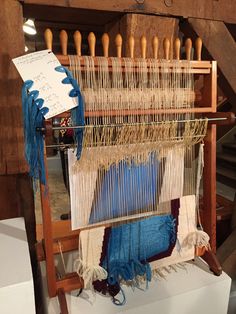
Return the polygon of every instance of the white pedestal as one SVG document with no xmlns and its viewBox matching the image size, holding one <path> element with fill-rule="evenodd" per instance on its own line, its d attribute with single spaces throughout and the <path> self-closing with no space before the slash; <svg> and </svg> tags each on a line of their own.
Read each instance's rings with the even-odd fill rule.
<svg viewBox="0 0 236 314">
<path fill-rule="evenodd" d="M 104 297 L 96 294 L 95 298 L 89 291 L 84 291 L 79 298 L 71 294 L 67 294 L 67 303 L 70 314 L 78 313 L 87 314 L 115 314 L 119 313 L 136 314 L 153 314 L 157 313 L 164 314 L 226 314 L 227 312 L 231 282 L 230 277 L 224 273 L 218 277 L 212 274 L 208 269 L 207 265 L 198 259 L 195 263 L 188 263 L 185 269 L 178 269 L 178 272 L 173 272 L 166 277 L 166 279 L 154 280 L 149 284 L 149 288 L 145 291 L 141 291 L 137 289 L 133 291 L 131 288 L 123 287 L 126 295 L 126 304 L 123 306 L 115 306 L 108 297 Z M 48 304 L 48 314 L 56 314 L 60 313 L 58 302 L 57 298 L 52 298 Z"/>
<path fill-rule="evenodd" d="M 9 219 L 0 221 L 0 291 L 0 314 L 34 314 L 35 312 L 34 293 L 33 282 L 28 245 L 25 229 L 24 218 L 18 218 L 14 219 Z"/>
</svg>

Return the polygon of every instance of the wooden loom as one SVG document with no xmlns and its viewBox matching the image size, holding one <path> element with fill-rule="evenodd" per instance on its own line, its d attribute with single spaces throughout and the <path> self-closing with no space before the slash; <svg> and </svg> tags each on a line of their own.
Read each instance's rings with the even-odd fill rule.
<svg viewBox="0 0 236 314">
<path fill-rule="evenodd" d="M 231 122 L 233 116 L 229 113 L 216 113 L 217 71 L 216 61 L 201 61 L 201 49 L 202 43 L 199 37 L 196 42 L 196 60 L 191 61 L 192 71 L 195 75 L 203 75 L 204 86 L 202 92 L 196 91 L 195 96 L 196 107 L 189 109 L 171 109 L 165 110 L 165 114 L 188 112 L 194 113 L 200 117 L 207 117 L 213 120 L 209 124 L 206 137 L 204 141 L 205 145 L 204 164 L 205 162 L 203 183 L 204 191 L 204 208 L 202 212 L 203 225 L 205 230 L 210 235 L 212 251 L 200 252 L 196 247 L 196 255 L 202 255 L 216 275 L 221 274 L 221 268 L 214 255 L 216 248 L 216 144 L 216 124 L 225 124 Z M 37 232 L 38 242 L 37 246 L 38 258 L 40 261 L 45 260 L 46 264 L 48 291 L 50 297 L 58 296 L 62 313 L 68 313 L 65 296 L 65 293 L 83 287 L 83 280 L 75 273 L 66 274 L 63 278 L 57 278 L 57 272 L 54 263 L 54 255 L 64 252 L 77 250 L 78 246 L 78 242 L 79 230 L 71 231 L 70 226 L 70 221 L 52 221 L 49 197 L 49 193 L 45 193 L 45 185 L 40 185 L 43 224 L 37 227 Z M 69 60 L 67 54 L 67 33 L 63 30 L 60 35 L 62 54 L 57 56 L 62 65 L 69 66 Z M 81 55 L 81 34 L 77 31 L 74 35 L 75 44 L 77 56 L 80 58 L 81 65 L 83 66 L 83 58 Z M 94 34 L 90 33 L 88 37 L 90 53 L 94 60 L 96 66 L 95 47 L 96 38 Z M 102 40 L 104 56 L 108 58 L 109 38 L 107 34 L 103 34 Z M 164 53 L 164 58 L 170 60 L 170 41 L 166 38 L 163 43 Z M 122 43 L 122 39 L 121 35 L 117 35 L 115 41 L 117 49 L 117 57 L 121 59 Z M 48 28 L 45 32 L 45 37 L 47 48 L 52 50 L 52 33 Z M 180 40 L 176 39 L 174 43 L 174 57 L 181 62 L 180 57 Z M 158 38 L 154 36 L 152 45 L 153 47 L 153 58 L 158 60 Z M 192 45 L 191 39 L 187 39 L 185 44 L 186 52 L 186 58 L 190 60 Z M 146 39 L 143 35 L 140 42 L 141 46 L 141 57 L 146 59 Z M 130 36 L 129 41 L 130 58 L 134 58 L 134 38 Z M 157 112 L 140 110 L 136 110 L 135 114 L 139 115 L 146 114 L 162 113 L 161 109 Z M 100 112 L 85 112 L 85 116 L 99 116 Z M 47 173 L 46 153 L 45 155 L 46 177 Z M 127 111 L 127 112 L 122 111 L 126 116 L 132 113 Z M 168 66 L 172 66 L 171 59 Z M 112 114 L 111 110 L 107 114 Z"/>
</svg>

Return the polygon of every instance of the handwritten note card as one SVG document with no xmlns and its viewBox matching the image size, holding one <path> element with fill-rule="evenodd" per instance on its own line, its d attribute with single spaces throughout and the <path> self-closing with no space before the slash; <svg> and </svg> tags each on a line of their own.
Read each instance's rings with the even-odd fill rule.
<svg viewBox="0 0 236 314">
<path fill-rule="evenodd" d="M 66 111 L 78 105 L 77 101 L 77 97 L 69 97 L 69 93 L 73 87 L 69 84 L 62 84 L 62 80 L 66 77 L 66 73 L 57 72 L 54 67 L 60 66 L 60 63 L 54 54 L 49 50 L 44 50 L 42 51 L 32 53 L 13 59 L 13 62 L 21 76 L 24 81 L 28 80 L 32 80 L 34 83 L 31 90 L 38 90 L 40 98 L 44 99 L 44 106 L 49 108 L 49 112 L 46 114 L 45 118 L 47 119 Z"/>
</svg>

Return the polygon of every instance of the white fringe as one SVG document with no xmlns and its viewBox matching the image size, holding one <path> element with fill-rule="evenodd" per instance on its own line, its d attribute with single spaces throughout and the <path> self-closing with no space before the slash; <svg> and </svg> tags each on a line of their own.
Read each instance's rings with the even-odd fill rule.
<svg viewBox="0 0 236 314">
<path fill-rule="evenodd" d="M 182 247 L 186 247 L 191 248 L 192 246 L 196 246 L 201 247 L 199 248 L 206 247 L 206 249 L 209 245 L 209 241 L 210 239 L 207 233 L 201 230 L 197 230 L 194 232 L 189 233 L 183 241 L 182 246 Z"/>
</svg>

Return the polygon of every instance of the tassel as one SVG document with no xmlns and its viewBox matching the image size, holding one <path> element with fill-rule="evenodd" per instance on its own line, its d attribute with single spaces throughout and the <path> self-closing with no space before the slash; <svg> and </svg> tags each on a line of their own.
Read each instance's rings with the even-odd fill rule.
<svg viewBox="0 0 236 314">
<path fill-rule="evenodd" d="M 91 265 L 86 265 L 79 257 L 76 261 L 75 259 L 75 268 L 78 275 L 83 278 L 84 282 L 84 288 L 93 290 L 93 282 L 98 280 L 99 281 L 105 280 L 107 277 L 107 272 L 105 269 L 98 265 L 97 266 Z"/>
<path fill-rule="evenodd" d="M 197 246 L 201 248 L 206 247 L 206 249 L 209 245 L 209 241 L 210 239 L 207 233 L 201 230 L 197 230 L 197 231 L 189 233 L 185 239 L 183 240 L 182 247 L 186 247 L 190 248 L 193 246 Z"/>
</svg>

